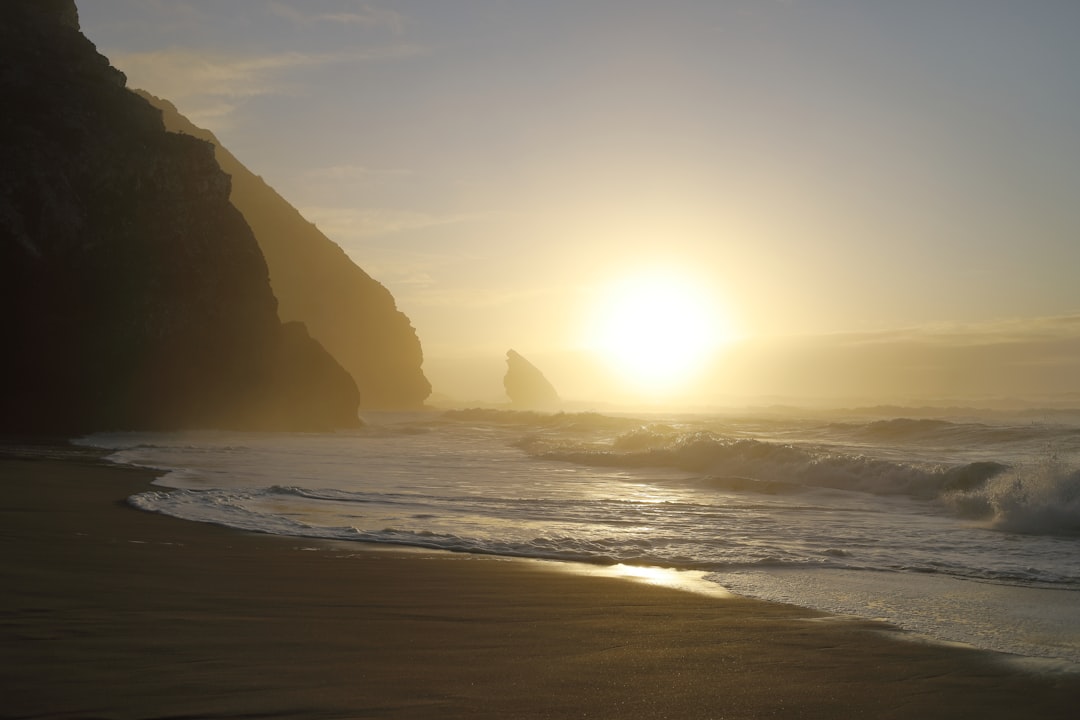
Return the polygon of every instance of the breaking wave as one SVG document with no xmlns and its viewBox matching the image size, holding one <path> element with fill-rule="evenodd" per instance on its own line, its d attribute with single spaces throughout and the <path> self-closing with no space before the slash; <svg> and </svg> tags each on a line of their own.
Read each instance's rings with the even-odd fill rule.
<svg viewBox="0 0 1080 720">
<path fill-rule="evenodd" d="M 956 422 L 938 419 L 893 418 L 862 424 L 832 423 L 828 429 L 839 435 L 865 442 L 929 443 L 936 445 L 979 445 L 1021 443 L 1036 441 L 1068 442 L 1080 439 L 1080 432 L 1076 428 L 1037 423 L 1019 424 L 994 424 L 975 422 Z"/>
<path fill-rule="evenodd" d="M 978 488 L 1008 468 L 1004 464 L 985 461 L 952 466 L 903 463 L 823 449 L 767 442 L 751 439 L 731 439 L 706 431 L 673 434 L 667 426 L 645 426 L 620 435 L 610 443 L 584 445 L 535 436 L 525 438 L 518 445 L 536 457 L 593 466 L 620 467 L 669 467 L 704 475 L 718 487 L 772 493 L 797 491 L 800 486 L 849 490 L 881 495 L 904 495 L 926 499 L 935 498 L 944 493 Z"/>
<path fill-rule="evenodd" d="M 947 494 L 942 500 L 955 512 L 964 517 L 988 522 L 994 528 L 1014 533 L 1031 534 L 1080 534 L 1080 470 L 1069 467 L 1056 456 L 1049 456 L 1041 462 L 1003 472 L 979 487 Z"/>
</svg>

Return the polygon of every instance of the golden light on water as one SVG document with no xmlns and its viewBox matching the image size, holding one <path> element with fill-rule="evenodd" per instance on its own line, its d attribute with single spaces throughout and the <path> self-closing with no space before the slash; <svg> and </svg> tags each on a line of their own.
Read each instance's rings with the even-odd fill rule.
<svg viewBox="0 0 1080 720">
<path fill-rule="evenodd" d="M 585 342 L 598 357 L 634 391 L 644 394 L 661 394 L 684 388 L 696 379 L 716 353 L 737 338 L 726 309 L 714 289 L 692 272 L 672 269 L 642 269 L 618 278 L 604 287 L 598 295 Z"/>
</svg>

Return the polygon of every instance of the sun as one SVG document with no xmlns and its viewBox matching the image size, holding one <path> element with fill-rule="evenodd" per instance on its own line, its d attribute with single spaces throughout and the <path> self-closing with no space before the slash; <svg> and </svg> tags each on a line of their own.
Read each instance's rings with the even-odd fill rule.
<svg viewBox="0 0 1080 720">
<path fill-rule="evenodd" d="M 719 299 L 709 286 L 689 272 L 642 270 L 619 279 L 605 287 L 599 294 L 590 329 L 588 343 L 607 365 L 635 390 L 648 393 L 668 391 L 688 384 L 702 371 L 717 350 L 733 341 L 734 335 L 729 322 L 723 315 Z"/>
</svg>

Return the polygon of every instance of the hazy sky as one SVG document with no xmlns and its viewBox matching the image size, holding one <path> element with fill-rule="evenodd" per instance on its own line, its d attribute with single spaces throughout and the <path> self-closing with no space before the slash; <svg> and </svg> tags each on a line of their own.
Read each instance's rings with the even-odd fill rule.
<svg viewBox="0 0 1080 720">
<path fill-rule="evenodd" d="M 609 284 L 645 268 L 661 268 L 708 287 L 718 316 L 751 344 L 793 335 L 923 344 L 990 343 L 1076 338 L 1080 301 L 1080 3 L 1073 0 L 386 0 L 78 0 L 83 31 L 137 86 L 171 100 L 195 122 L 207 128 L 392 291 L 417 328 L 436 376 L 445 358 L 500 354 L 512 346 L 534 361 L 582 346 L 588 318 Z M 1054 364 L 1061 390 L 1080 391 L 1074 356 Z"/>
</svg>

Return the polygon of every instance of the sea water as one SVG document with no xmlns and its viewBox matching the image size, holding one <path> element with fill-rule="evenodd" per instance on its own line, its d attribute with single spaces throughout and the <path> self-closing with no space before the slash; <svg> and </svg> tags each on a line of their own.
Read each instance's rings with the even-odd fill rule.
<svg viewBox="0 0 1080 720">
<path fill-rule="evenodd" d="M 144 510 L 257 532 L 519 557 L 692 570 L 737 594 L 893 623 L 915 636 L 1080 665 L 1080 415 L 1062 414 L 915 419 L 857 415 L 796 416 L 787 414 L 665 416 L 467 410 L 368 415 L 362 429 L 323 434 L 194 432 L 97 434 L 79 442 L 111 450 L 114 462 L 159 469 L 158 486 L 129 499 Z"/>
</svg>

